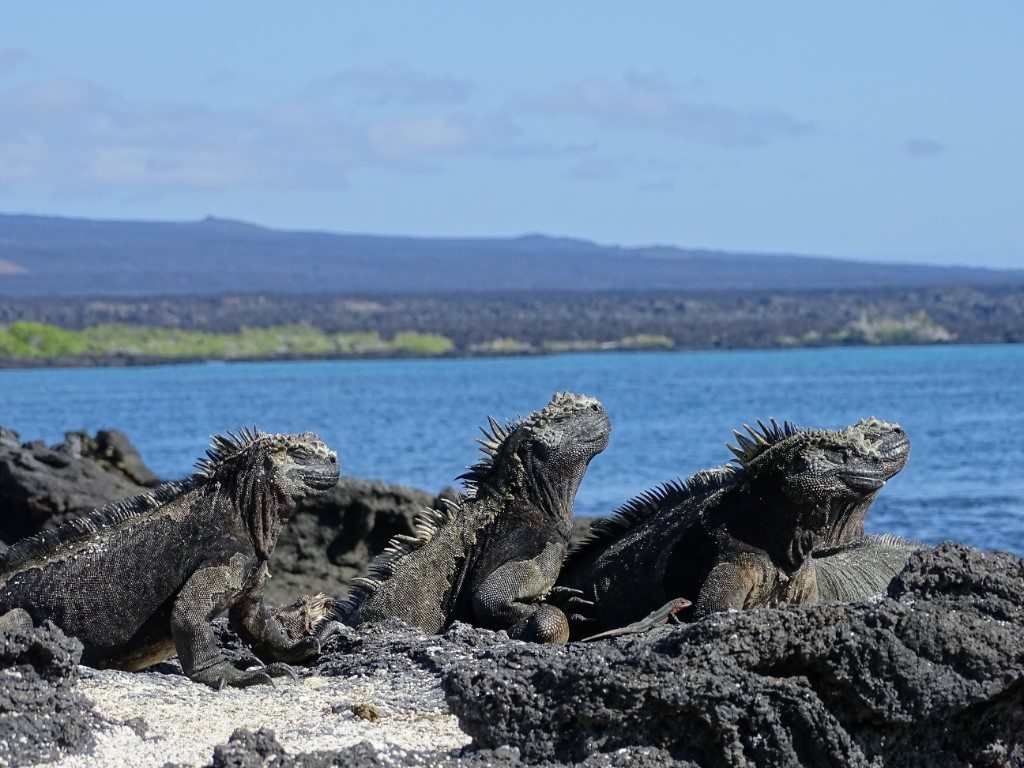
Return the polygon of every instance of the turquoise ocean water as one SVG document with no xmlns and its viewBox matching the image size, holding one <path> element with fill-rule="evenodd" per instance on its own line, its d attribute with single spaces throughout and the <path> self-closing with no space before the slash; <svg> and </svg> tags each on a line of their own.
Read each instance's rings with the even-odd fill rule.
<svg viewBox="0 0 1024 768">
<path fill-rule="evenodd" d="M 588 355 L 467 360 L 286 362 L 92 369 L 0 370 L 0 423 L 21 433 L 23 439 L 58 440 L 66 429 L 123 428 L 153 469 L 166 478 L 184 475 L 206 447 L 210 433 L 253 423 L 268 431 L 316 431 L 339 451 L 343 472 L 436 490 L 449 483 L 476 457 L 474 438 L 488 413 L 504 419 L 542 406 L 555 389 L 590 393 L 603 401 L 614 423 L 610 447 L 594 461 L 576 499 L 579 514 L 605 514 L 640 490 L 730 459 L 723 444 L 742 422 L 775 417 L 808 426 L 839 427 L 870 415 L 902 423 L 913 445 L 909 466 L 882 491 L 869 519 L 869 528 L 936 542 L 948 538 L 1024 554 L 1024 347 L 1007 345 Z"/>
</svg>

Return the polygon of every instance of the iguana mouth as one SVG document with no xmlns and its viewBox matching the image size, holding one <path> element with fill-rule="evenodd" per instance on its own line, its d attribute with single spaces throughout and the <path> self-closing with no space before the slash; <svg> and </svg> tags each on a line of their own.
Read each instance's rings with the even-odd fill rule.
<svg viewBox="0 0 1024 768">
<path fill-rule="evenodd" d="M 303 483 L 309 487 L 319 491 L 332 489 L 337 483 L 339 479 L 339 473 L 330 473 L 304 474 L 303 479 Z"/>
<path fill-rule="evenodd" d="M 607 434 L 600 434 L 593 437 L 578 440 L 578 444 L 584 446 L 600 445 L 603 447 L 607 447 L 609 440 Z"/>
<path fill-rule="evenodd" d="M 885 485 L 887 478 L 879 472 L 875 471 L 860 471 L 844 469 L 839 473 L 840 477 L 845 484 L 854 490 L 873 491 L 880 489 Z"/>
<path fill-rule="evenodd" d="M 886 437 L 882 442 L 880 448 L 883 457 L 883 461 L 888 465 L 895 465 L 893 468 L 897 471 L 903 467 L 910 452 L 910 443 L 906 433 L 901 430 Z"/>
</svg>

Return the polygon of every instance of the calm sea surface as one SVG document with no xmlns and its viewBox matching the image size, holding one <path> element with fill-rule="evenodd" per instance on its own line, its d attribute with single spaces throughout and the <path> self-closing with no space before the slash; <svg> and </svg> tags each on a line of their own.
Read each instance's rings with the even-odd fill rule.
<svg viewBox="0 0 1024 768">
<path fill-rule="evenodd" d="M 268 431 L 316 431 L 338 450 L 343 472 L 436 490 L 449 483 L 475 458 L 475 431 L 489 413 L 502 419 L 543 406 L 554 390 L 564 389 L 592 394 L 603 401 L 614 423 L 611 444 L 593 463 L 577 497 L 578 514 L 605 514 L 640 490 L 730 459 L 723 443 L 742 422 L 775 417 L 807 426 L 840 427 L 870 415 L 902 423 L 913 441 L 909 466 L 883 489 L 869 518 L 869 527 L 933 542 L 948 538 L 1024 554 L 1024 346 L 896 348 L 583 355 L 529 358 L 422 361 L 356 361 L 190 365 L 144 368 L 0 371 L 0 424 L 19 431 L 23 439 L 59 440 L 66 429 L 123 428 L 155 471 L 166 477 L 183 476 L 206 447 L 210 433 L 253 423 Z"/>
</svg>

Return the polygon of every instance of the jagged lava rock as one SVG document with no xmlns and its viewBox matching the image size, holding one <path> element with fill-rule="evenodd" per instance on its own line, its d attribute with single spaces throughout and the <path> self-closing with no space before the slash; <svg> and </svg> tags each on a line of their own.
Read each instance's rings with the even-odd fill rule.
<svg viewBox="0 0 1024 768">
<path fill-rule="evenodd" d="M 948 544 L 916 554 L 881 603 L 792 607 L 712 615 L 692 624 L 639 636 L 559 647 L 502 644 L 478 653 L 471 662 L 447 669 L 443 678 L 449 705 L 479 748 L 512 745 L 530 760 L 580 761 L 591 754 L 642 745 L 664 749 L 676 759 L 691 760 L 703 766 L 766 765 L 862 766 L 873 765 L 1005 765 L 1009 752 L 1024 739 L 1024 561 L 1007 554 L 985 553 L 962 545 Z"/>
<path fill-rule="evenodd" d="M 77 640 L 66 636 L 49 621 L 41 627 L 30 629 L 11 629 L 0 632 L 0 766 L 24 765 L 53 760 L 62 755 L 87 751 L 95 743 L 92 731 L 98 721 L 90 703 L 72 688 L 78 678 L 77 663 L 81 656 L 82 646 Z"/>
<path fill-rule="evenodd" d="M 93 438 L 83 432 L 67 432 L 64 442 L 48 447 L 41 441 L 21 443 L 16 432 L 0 427 L 0 498 L 4 511 L 0 524 L 0 540 L 8 544 L 46 528 L 55 527 L 69 519 L 86 513 L 111 501 L 140 493 L 157 482 L 157 478 L 142 462 L 137 452 L 122 433 L 116 430 L 101 430 Z"/>
<path fill-rule="evenodd" d="M 437 768 L 520 768 L 527 766 L 538 768 L 569 768 L 563 763 L 550 762 L 538 763 L 524 761 L 518 750 L 507 747 L 490 750 L 467 749 L 454 754 L 436 750 L 409 750 L 394 748 L 379 749 L 367 741 L 342 749 L 288 754 L 270 729 L 261 729 L 255 732 L 238 729 L 227 742 L 215 748 L 212 763 L 205 768 L 261 768 L 268 765 L 277 768 L 327 768 L 334 765 L 343 768 L 388 768 L 402 766 L 430 766 Z M 579 768 L 663 768 L 668 765 L 686 768 L 686 764 L 675 761 L 663 751 L 649 748 L 627 748 L 610 755 L 595 755 L 573 765 Z"/>
</svg>

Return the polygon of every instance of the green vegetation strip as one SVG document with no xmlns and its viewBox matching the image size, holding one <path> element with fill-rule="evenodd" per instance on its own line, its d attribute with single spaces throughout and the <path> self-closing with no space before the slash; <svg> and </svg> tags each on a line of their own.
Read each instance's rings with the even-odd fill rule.
<svg viewBox="0 0 1024 768">
<path fill-rule="evenodd" d="M 310 325 L 287 325 L 259 328 L 243 328 L 235 334 L 134 325 L 109 324 L 74 330 L 33 322 L 17 322 L 0 328 L 0 358 L 19 360 L 77 359 L 114 360 L 124 358 L 161 360 L 186 359 L 208 359 L 215 360 L 320 357 L 439 357 L 457 352 L 452 340 L 444 336 L 413 331 L 400 332 L 387 341 L 376 332 L 328 333 Z M 667 336 L 640 334 L 613 341 L 546 341 L 539 346 L 511 338 L 499 338 L 485 343 L 468 345 L 467 353 L 490 355 L 525 354 L 612 350 L 668 349 L 675 347 L 673 340 Z"/>
<path fill-rule="evenodd" d="M 375 332 L 329 333 L 304 324 L 263 328 L 244 328 L 236 333 L 218 333 L 131 325 L 101 325 L 76 331 L 38 323 L 20 322 L 0 328 L 0 356 L 30 359 L 69 357 L 101 358 L 106 357 L 237 359 L 272 357 L 393 355 L 425 357 L 442 356 L 452 351 L 454 346 L 447 337 L 410 331 L 397 334 L 388 342 Z"/>
</svg>

